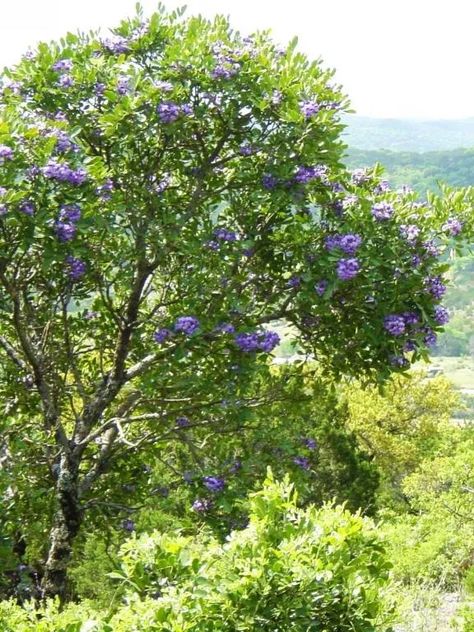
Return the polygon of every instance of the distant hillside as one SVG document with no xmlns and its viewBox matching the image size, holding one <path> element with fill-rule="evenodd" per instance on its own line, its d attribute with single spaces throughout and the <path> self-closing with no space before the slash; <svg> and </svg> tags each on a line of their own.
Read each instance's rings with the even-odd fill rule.
<svg viewBox="0 0 474 632">
<path fill-rule="evenodd" d="M 423 195 L 429 190 L 436 191 L 438 181 L 454 186 L 461 187 L 474 185 L 474 149 L 458 149 L 447 151 L 426 152 L 422 153 L 412 152 L 396 152 L 384 150 L 362 150 L 349 147 L 346 163 L 351 168 L 357 168 L 372 165 L 377 162 L 384 166 L 389 181 L 394 188 L 398 188 L 404 185 L 408 185 Z"/>
<path fill-rule="evenodd" d="M 347 128 L 344 136 L 346 142 L 350 147 L 367 150 L 385 149 L 395 151 L 414 151 L 419 152 L 445 150 L 474 147 L 474 118 L 454 120 L 436 120 L 428 121 L 393 119 L 379 119 L 352 115 L 346 117 Z"/>
</svg>

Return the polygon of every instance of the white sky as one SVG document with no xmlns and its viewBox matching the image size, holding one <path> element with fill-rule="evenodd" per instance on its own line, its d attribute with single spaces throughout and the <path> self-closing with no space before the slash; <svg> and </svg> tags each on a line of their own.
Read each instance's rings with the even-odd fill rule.
<svg viewBox="0 0 474 632">
<path fill-rule="evenodd" d="M 299 38 L 300 49 L 312 57 L 322 57 L 326 65 L 337 70 L 336 80 L 343 85 L 358 114 L 378 117 L 455 118 L 474 116 L 474 39 L 472 34 L 474 23 L 474 0 L 187 0 L 188 14 L 201 13 L 209 17 L 218 12 L 230 15 L 233 26 L 245 33 L 261 28 L 271 28 L 277 41 L 285 43 L 295 35 Z M 58 38 L 66 32 L 113 26 L 122 18 L 134 14 L 135 0 L 0 0 L 0 66 L 12 64 L 31 46 L 39 41 Z M 156 0 L 141 0 L 147 15 L 157 7 Z M 184 1 L 168 0 L 164 3 L 170 8 L 184 5 Z"/>
</svg>

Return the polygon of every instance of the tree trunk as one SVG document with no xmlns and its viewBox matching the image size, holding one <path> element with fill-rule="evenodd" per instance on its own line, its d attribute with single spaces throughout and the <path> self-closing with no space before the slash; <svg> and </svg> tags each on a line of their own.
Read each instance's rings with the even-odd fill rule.
<svg viewBox="0 0 474 632">
<path fill-rule="evenodd" d="M 50 534 L 48 555 L 44 569 L 44 574 L 41 586 L 42 596 L 46 598 L 58 596 L 61 602 L 65 602 L 67 595 L 67 574 L 72 552 L 72 546 L 74 539 L 78 533 L 82 522 L 82 512 L 78 498 L 78 469 L 76 464 L 72 463 L 68 455 L 62 455 L 58 470 L 58 476 L 56 488 L 56 497 L 57 507 L 52 528 Z"/>
</svg>

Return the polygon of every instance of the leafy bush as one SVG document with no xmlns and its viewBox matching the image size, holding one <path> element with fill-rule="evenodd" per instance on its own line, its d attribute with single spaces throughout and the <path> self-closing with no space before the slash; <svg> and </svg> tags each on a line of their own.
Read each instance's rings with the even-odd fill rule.
<svg viewBox="0 0 474 632">
<path fill-rule="evenodd" d="M 243 530 L 234 532 L 223 545 L 205 531 L 196 538 L 157 532 L 139 537 L 132 535 L 121 551 L 121 572 L 112 574 L 123 583 L 127 591 L 125 603 L 111 615 L 95 613 L 90 604 L 70 605 L 60 614 L 53 602 L 36 612 L 30 607 L 21 608 L 5 601 L 0 609 L 0 623 L 7 632 L 29 632 L 33 622 L 39 631 L 74 632 L 85 630 L 107 632 L 153 631 L 198 632 L 241 630 L 256 631 L 363 631 L 388 630 L 390 613 L 383 601 L 383 590 L 387 582 L 389 565 L 382 545 L 377 539 L 373 522 L 358 515 L 352 515 L 341 506 L 299 509 L 296 504 L 297 496 L 290 482 L 276 483 L 270 473 L 262 490 L 250 496 L 250 524 Z"/>
</svg>

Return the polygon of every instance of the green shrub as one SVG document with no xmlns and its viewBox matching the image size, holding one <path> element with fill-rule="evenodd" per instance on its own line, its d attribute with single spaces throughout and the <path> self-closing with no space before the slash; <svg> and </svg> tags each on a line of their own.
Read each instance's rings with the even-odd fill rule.
<svg viewBox="0 0 474 632">
<path fill-rule="evenodd" d="M 268 632 L 299 631 L 364 632 L 389 630 L 390 610 L 383 601 L 383 591 L 388 579 L 389 566 L 383 547 L 376 536 L 373 522 L 358 515 L 352 515 L 342 507 L 297 508 L 297 496 L 287 478 L 281 485 L 269 474 L 262 490 L 250 496 L 250 523 L 244 530 L 233 532 L 223 545 L 207 531 L 196 537 L 156 533 L 132 537 L 120 550 L 121 572 L 112 574 L 127 590 L 123 604 L 117 607 L 112 615 L 99 615 L 86 604 L 69 606 L 60 614 L 52 601 L 45 610 L 36 611 L 4 603 L 0 611 L 0 629 L 15 632 L 30 631 L 34 622 L 40 632 L 111 632 L 154 631 L 183 632 L 255 631 Z"/>
</svg>

